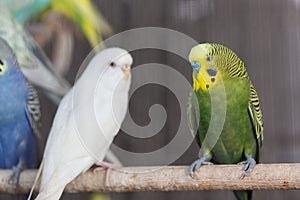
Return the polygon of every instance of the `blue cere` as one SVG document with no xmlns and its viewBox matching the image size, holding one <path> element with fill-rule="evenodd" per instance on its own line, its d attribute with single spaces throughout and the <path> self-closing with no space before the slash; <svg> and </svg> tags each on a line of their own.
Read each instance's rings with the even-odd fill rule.
<svg viewBox="0 0 300 200">
<path fill-rule="evenodd" d="M 195 61 L 191 63 L 193 69 L 199 71 L 199 70 L 201 66 L 200 62 L 196 61 Z"/>
</svg>

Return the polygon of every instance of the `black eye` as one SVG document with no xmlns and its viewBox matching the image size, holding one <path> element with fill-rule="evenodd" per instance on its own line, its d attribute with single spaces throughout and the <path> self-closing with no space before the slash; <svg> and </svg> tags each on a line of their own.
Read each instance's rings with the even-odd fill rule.
<svg viewBox="0 0 300 200">
<path fill-rule="evenodd" d="M 209 62 L 213 60 L 213 57 L 211 56 L 207 56 L 206 61 Z"/>
<path fill-rule="evenodd" d="M 116 66 L 115 62 L 111 62 L 110 65 L 111 67 L 115 67 Z"/>
<path fill-rule="evenodd" d="M 4 64 L 2 60 L 0 58 L 0 65 L 2 65 L 3 67 Z"/>
</svg>

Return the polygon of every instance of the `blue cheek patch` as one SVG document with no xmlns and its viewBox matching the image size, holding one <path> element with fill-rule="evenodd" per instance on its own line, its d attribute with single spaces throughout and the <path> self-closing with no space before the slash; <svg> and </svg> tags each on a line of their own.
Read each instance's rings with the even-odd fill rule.
<svg viewBox="0 0 300 200">
<path fill-rule="evenodd" d="M 200 62 L 195 61 L 191 63 L 193 69 L 199 71 L 199 70 L 201 66 Z"/>
<path fill-rule="evenodd" d="M 207 73 L 211 76 L 216 76 L 217 72 L 217 71 L 211 69 L 207 69 Z"/>
</svg>

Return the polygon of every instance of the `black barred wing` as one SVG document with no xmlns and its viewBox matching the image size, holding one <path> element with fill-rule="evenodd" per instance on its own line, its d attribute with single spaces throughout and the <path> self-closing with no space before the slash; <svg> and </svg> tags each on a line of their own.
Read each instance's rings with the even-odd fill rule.
<svg viewBox="0 0 300 200">
<path fill-rule="evenodd" d="M 263 128 L 262 113 L 260 108 L 258 96 L 256 91 L 254 87 L 251 82 L 250 87 L 250 97 L 249 106 L 248 108 L 255 133 L 259 146 L 261 147 L 263 143 Z"/>
<path fill-rule="evenodd" d="M 41 139 L 40 131 L 41 123 L 41 119 L 40 104 L 37 92 L 32 85 L 28 84 L 28 91 L 29 91 L 27 99 L 27 104 L 26 113 L 30 123 L 32 129 L 37 139 Z"/>
</svg>

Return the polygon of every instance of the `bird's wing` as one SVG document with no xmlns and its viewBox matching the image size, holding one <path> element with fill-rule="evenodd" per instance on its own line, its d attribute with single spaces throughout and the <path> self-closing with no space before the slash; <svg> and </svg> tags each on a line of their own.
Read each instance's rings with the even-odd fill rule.
<svg viewBox="0 0 300 200">
<path fill-rule="evenodd" d="M 62 100 L 56 114 L 50 133 L 48 137 L 43 159 L 34 184 L 33 187 L 35 186 L 40 175 L 41 175 L 40 193 L 36 198 L 36 200 L 55 200 L 59 199 L 66 185 L 82 172 L 88 169 L 93 164 L 94 160 L 83 150 L 77 134 L 74 130 L 76 129 L 75 124 L 71 122 L 72 118 L 72 91 L 69 91 Z M 30 195 L 31 196 L 33 188 Z"/>
<path fill-rule="evenodd" d="M 57 192 L 78 175 L 87 169 L 93 164 L 94 160 L 82 146 L 80 140 L 76 131 L 76 125 L 73 117 L 72 116 L 72 90 L 62 99 L 54 120 L 47 142 L 43 158 L 44 163 L 43 168 L 41 186 L 41 193 L 49 195 L 47 191 L 51 193 L 56 191 Z"/>
<path fill-rule="evenodd" d="M 50 61 L 44 53 L 36 43 L 27 33 L 23 32 L 22 37 L 23 35 L 22 44 L 23 52 L 27 50 L 27 55 L 25 55 L 24 61 L 22 67 L 22 71 L 28 78 L 31 82 L 40 88 L 57 95 L 61 97 L 67 93 L 70 88 L 70 84 L 55 72 Z"/>
<path fill-rule="evenodd" d="M 193 90 L 190 93 L 187 108 L 188 123 L 189 129 L 194 138 L 195 136 L 196 138 L 197 143 L 201 146 L 198 132 L 199 120 L 199 109 L 197 97 Z"/>
<path fill-rule="evenodd" d="M 255 133 L 255 135 L 259 145 L 259 147 L 261 147 L 263 143 L 263 128 L 262 113 L 260 108 L 258 96 L 256 91 L 251 82 L 250 84 L 250 98 L 248 110 L 250 115 L 251 122 L 252 122 Z"/>
<path fill-rule="evenodd" d="M 82 145 L 76 129 L 76 125 L 73 117 L 72 116 L 72 91 L 70 91 L 62 100 L 54 120 L 47 142 L 43 159 L 43 165 L 40 189 L 40 193 L 35 200 L 56 200 L 60 198 L 65 186 L 81 173 L 90 168 L 95 162 L 94 158 L 86 151 Z"/>
<path fill-rule="evenodd" d="M 48 136 L 46 146 L 44 152 L 43 160 L 44 160 L 46 156 L 48 160 L 51 160 L 51 162 L 45 163 L 43 164 L 49 166 L 50 164 L 50 168 L 55 168 L 53 167 L 57 164 L 55 161 L 55 157 L 60 154 L 56 154 L 64 147 L 64 142 L 67 142 L 68 136 L 69 134 L 67 126 L 71 117 L 71 111 L 72 105 L 70 105 L 72 101 L 71 102 L 72 95 L 68 92 L 61 101 L 54 118 L 50 132 Z"/>
<path fill-rule="evenodd" d="M 55 94 L 62 96 L 70 89 L 70 84 L 55 72 L 51 63 L 48 58 L 37 44 L 30 35 L 26 33 L 26 32 L 19 24 L 15 23 L 16 30 L 16 34 L 18 34 L 20 38 L 18 44 L 14 44 L 17 54 L 18 60 L 21 59 L 20 65 L 21 65 L 23 73 L 27 76 L 30 81 L 39 87 Z"/>
<path fill-rule="evenodd" d="M 27 98 L 27 104 L 26 111 L 27 117 L 29 121 L 34 134 L 35 134 L 36 138 L 40 140 L 41 138 L 40 130 L 41 124 L 41 119 L 40 104 L 37 92 L 33 87 L 33 86 L 28 83 L 27 82 L 29 92 Z"/>
</svg>

